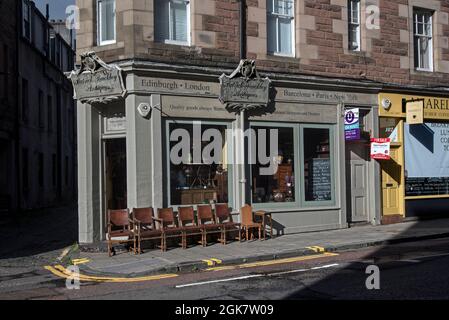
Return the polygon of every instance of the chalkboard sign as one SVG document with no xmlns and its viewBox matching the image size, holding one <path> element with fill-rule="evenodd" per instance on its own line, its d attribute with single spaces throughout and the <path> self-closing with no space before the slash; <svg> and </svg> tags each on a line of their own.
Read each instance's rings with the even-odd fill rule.
<svg viewBox="0 0 449 320">
<path fill-rule="evenodd" d="M 308 199 L 315 201 L 327 201 L 332 200 L 331 193 L 331 168 L 330 159 L 324 159 L 317 158 L 309 160 L 309 166 L 308 189 L 309 195 Z"/>
<path fill-rule="evenodd" d="M 406 178 L 406 196 L 426 196 L 445 195 L 449 195 L 449 178 Z"/>
</svg>

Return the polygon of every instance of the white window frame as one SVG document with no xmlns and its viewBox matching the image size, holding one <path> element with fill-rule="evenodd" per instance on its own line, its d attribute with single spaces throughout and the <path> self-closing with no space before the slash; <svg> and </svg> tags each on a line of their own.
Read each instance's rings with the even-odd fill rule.
<svg viewBox="0 0 449 320">
<path fill-rule="evenodd" d="M 359 52 L 361 51 L 361 1 L 359 0 L 349 0 L 348 5 L 348 48 L 350 51 Z M 353 27 L 356 31 L 356 38 L 357 48 L 354 47 L 352 41 L 351 36 Z M 357 21 L 355 20 L 355 16 L 353 15 L 354 9 L 354 5 L 356 5 L 357 15 Z"/>
<path fill-rule="evenodd" d="M 277 56 L 295 57 L 295 48 L 296 44 L 295 39 L 295 2 L 296 1 L 292 0 L 292 15 L 285 15 L 274 12 L 270 12 L 267 4 L 267 16 L 270 16 L 276 19 L 276 51 L 272 52 L 273 51 L 268 51 L 269 54 Z M 291 43 L 291 53 L 283 53 L 279 51 L 279 18 L 290 18 L 291 22 L 291 38 L 292 36 Z M 273 10 L 275 6 L 275 0 L 267 0 L 271 2 Z M 267 30 L 268 28 L 268 18 L 267 20 Z M 267 41 L 269 41 L 268 36 L 267 32 Z"/>
<path fill-rule="evenodd" d="M 433 11 L 419 8 L 414 8 L 413 11 L 413 52 L 415 55 L 415 49 L 418 45 L 417 53 L 418 51 L 418 57 L 414 57 L 414 62 L 416 70 L 420 71 L 424 71 L 431 72 L 434 70 L 433 43 Z M 429 59 L 428 64 L 429 62 L 429 68 L 425 68 L 420 65 L 421 58 L 420 53 L 421 51 L 419 47 L 420 43 L 417 38 L 425 38 L 429 39 L 429 54 L 428 52 Z M 418 14 L 422 17 L 427 14 L 429 15 L 430 35 L 426 33 L 424 23 L 423 26 L 423 32 L 421 35 L 418 31 Z"/>
<path fill-rule="evenodd" d="M 97 0 L 97 42 L 98 46 L 102 46 L 106 45 L 115 44 L 116 42 L 116 35 L 117 37 L 116 30 L 116 0 L 113 1 L 114 7 L 114 39 L 112 40 L 107 40 L 103 41 L 102 38 L 102 31 L 101 25 L 102 27 L 101 10 L 101 3 L 105 0 Z"/>
<path fill-rule="evenodd" d="M 191 31 L 190 27 L 191 27 L 190 5 L 191 0 L 175 0 L 178 2 L 184 2 L 186 5 L 186 12 L 187 20 L 186 27 L 187 41 L 183 41 L 173 40 L 173 21 L 171 21 L 172 17 L 171 16 L 171 5 L 174 0 L 168 0 L 168 18 L 166 22 L 169 26 L 169 39 L 165 39 L 164 38 L 163 43 L 175 45 L 179 45 L 190 46 L 191 44 Z"/>
</svg>

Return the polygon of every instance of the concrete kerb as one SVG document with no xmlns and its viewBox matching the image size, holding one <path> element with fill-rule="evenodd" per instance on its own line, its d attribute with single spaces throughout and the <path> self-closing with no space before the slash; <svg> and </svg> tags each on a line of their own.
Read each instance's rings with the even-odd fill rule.
<svg viewBox="0 0 449 320">
<path fill-rule="evenodd" d="M 190 262 L 184 262 L 150 270 L 143 272 L 126 274 L 103 272 L 93 269 L 86 265 L 79 265 L 80 271 L 84 274 L 94 276 L 98 276 L 121 277 L 126 278 L 141 277 L 165 273 L 185 273 L 203 271 L 211 267 L 203 261 L 192 261 Z M 274 254 L 268 254 L 262 255 L 241 257 L 222 260 L 222 263 L 213 266 L 216 267 L 229 266 L 247 263 L 275 260 L 294 257 L 303 256 L 319 255 L 319 253 L 309 249 L 296 249 Z"/>
</svg>

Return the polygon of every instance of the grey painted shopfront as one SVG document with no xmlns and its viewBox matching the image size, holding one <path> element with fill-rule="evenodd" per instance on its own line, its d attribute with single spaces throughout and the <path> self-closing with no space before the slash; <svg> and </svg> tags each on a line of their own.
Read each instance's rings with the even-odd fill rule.
<svg viewBox="0 0 449 320">
<path fill-rule="evenodd" d="M 78 99 L 78 130 L 79 243 L 91 243 L 105 239 L 106 209 L 145 207 L 163 208 L 214 202 L 228 202 L 235 213 L 247 202 L 256 208 L 272 212 L 275 230 L 280 234 L 346 228 L 350 222 L 378 223 L 380 214 L 379 185 L 379 166 L 369 159 L 369 142 L 365 140 L 349 143 L 345 142 L 343 117 L 345 108 L 360 108 L 362 128 L 366 135 L 377 136 L 377 88 L 369 83 L 274 75 L 267 74 L 275 94 L 273 103 L 264 111 L 231 112 L 219 101 L 220 91 L 219 76 L 223 73 L 230 74 L 233 70 L 200 69 L 153 64 L 148 62 L 127 61 L 120 63 L 124 80 L 122 92 L 114 92 L 114 99 Z M 207 129 L 215 129 L 222 133 L 222 152 L 218 164 L 206 164 L 195 161 L 195 154 L 191 155 L 186 163 L 177 164 L 170 161 L 170 153 L 178 140 L 173 132 L 178 129 L 197 135 L 208 142 Z M 265 129 L 266 133 L 273 129 L 278 129 L 278 171 L 271 175 L 260 175 L 261 163 L 248 164 L 249 151 L 264 137 L 257 134 Z M 254 129 L 255 135 L 246 140 L 243 136 L 226 134 L 236 129 Z"/>
</svg>

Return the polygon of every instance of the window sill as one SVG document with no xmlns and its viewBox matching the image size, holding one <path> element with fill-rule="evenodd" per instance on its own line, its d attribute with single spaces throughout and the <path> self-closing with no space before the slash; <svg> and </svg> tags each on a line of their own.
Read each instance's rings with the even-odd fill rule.
<svg viewBox="0 0 449 320">
<path fill-rule="evenodd" d="M 417 72 L 429 73 L 433 73 L 435 71 L 432 69 L 428 69 L 418 68 L 413 69 Z"/>
<path fill-rule="evenodd" d="M 290 54 L 275 52 L 267 52 L 267 56 L 278 57 L 284 58 L 288 58 L 295 59 L 295 55 L 294 54 Z"/>
<path fill-rule="evenodd" d="M 97 45 L 97 47 L 104 47 L 104 46 L 116 44 L 118 42 L 115 40 L 111 41 L 109 41 L 99 42 Z"/>
<path fill-rule="evenodd" d="M 180 46 L 190 46 L 190 43 L 188 42 L 179 41 L 171 40 L 164 40 L 160 41 L 155 41 L 163 44 L 164 44 Z"/>
<path fill-rule="evenodd" d="M 298 203 L 298 206 L 294 208 L 290 206 L 285 208 L 265 206 L 258 204 L 257 205 L 253 203 L 252 205 L 254 210 L 265 210 L 273 214 L 291 213 L 300 212 L 321 211 L 330 211 L 341 210 L 341 207 L 335 206 L 336 205 L 328 206 L 312 206 L 308 207 L 304 206 L 300 206 Z"/>
</svg>

